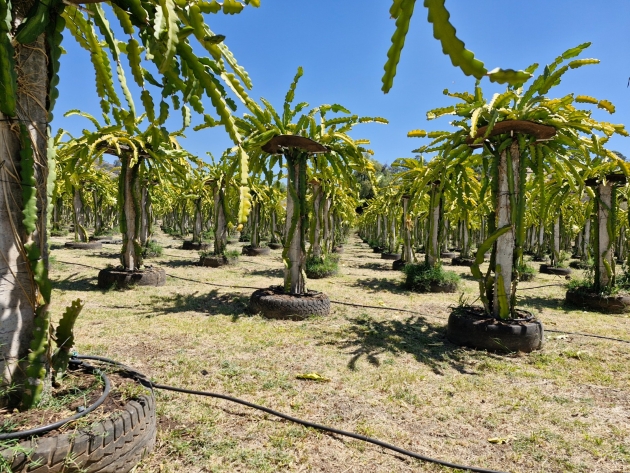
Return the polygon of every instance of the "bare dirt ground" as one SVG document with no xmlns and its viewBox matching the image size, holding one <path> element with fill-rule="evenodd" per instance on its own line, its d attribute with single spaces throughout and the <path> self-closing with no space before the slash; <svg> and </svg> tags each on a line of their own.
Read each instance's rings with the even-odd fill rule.
<svg viewBox="0 0 630 473">
<path fill-rule="evenodd" d="M 215 269 L 196 266 L 198 252 L 181 250 L 181 241 L 160 234 L 164 255 L 146 262 L 166 268 L 167 286 L 103 291 L 96 288 L 97 270 L 116 263 L 119 245 L 103 245 L 103 251 L 64 250 L 62 238 L 52 238 L 55 317 L 76 297 L 87 301 L 76 331 L 79 353 L 107 356 L 134 367 L 161 383 L 236 396 L 300 418 L 373 437 L 422 454 L 456 463 L 509 472 L 630 472 L 630 344 L 547 331 L 545 349 L 531 354 L 495 355 L 454 346 L 445 339 L 445 325 L 451 306 L 457 304 L 461 294 L 422 295 L 401 290 L 402 275 L 353 236 L 345 248 L 338 277 L 309 281 L 309 288 L 327 293 L 334 302 L 330 316 L 299 322 L 266 320 L 245 311 L 252 290 L 281 283 L 283 267 L 279 250 L 262 257 L 240 257 L 238 265 Z M 227 401 L 157 391 L 159 422 L 158 445 L 153 453 L 135 472 L 434 472 L 451 470 L 411 459 L 372 445 L 302 427 Z M 594 334 L 630 340 L 630 318 L 573 310 L 563 305 L 566 279 L 539 274 L 532 282 L 520 284 L 520 306 L 535 312 L 547 329 Z M 444 266 L 462 274 L 462 297 L 474 301 L 477 287 L 466 268 L 450 267 L 447 259 Z M 329 383 L 296 379 L 296 375 L 314 372 L 330 379 Z M 344 304 L 370 305 L 374 309 Z"/>
</svg>

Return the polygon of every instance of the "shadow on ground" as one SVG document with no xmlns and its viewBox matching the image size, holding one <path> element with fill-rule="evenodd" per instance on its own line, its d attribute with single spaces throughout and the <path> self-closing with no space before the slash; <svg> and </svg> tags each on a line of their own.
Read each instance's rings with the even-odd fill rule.
<svg viewBox="0 0 630 473">
<path fill-rule="evenodd" d="M 284 278 L 284 270 L 280 268 L 270 268 L 268 269 L 252 270 L 247 272 L 247 276 L 260 276 L 272 278 Z"/>
<path fill-rule="evenodd" d="M 343 332 L 344 339 L 323 344 L 336 346 L 351 355 L 348 365 L 349 369 L 353 370 L 357 369 L 357 362 L 364 357 L 371 365 L 380 366 L 381 362 L 378 356 L 386 354 L 398 355 L 404 353 L 409 353 L 418 361 L 428 366 L 437 374 L 443 374 L 445 368 L 452 368 L 464 374 L 477 375 L 467 369 L 463 359 L 466 352 L 448 342 L 444 325 L 428 323 L 424 318 L 417 316 L 411 316 L 404 320 L 393 320 L 377 321 L 366 315 L 362 315 L 358 317 L 349 319 L 350 327 L 344 327 Z M 325 336 L 336 335 L 336 333 L 329 333 Z"/>
<path fill-rule="evenodd" d="M 95 273 L 93 276 L 87 275 L 81 275 L 80 273 L 76 272 L 63 279 L 52 280 L 52 285 L 53 289 L 65 291 L 91 291 L 97 289 L 97 277 Z"/>
<path fill-rule="evenodd" d="M 359 279 L 352 285 L 364 287 L 370 292 L 374 293 L 375 292 L 386 291 L 399 294 L 406 292 L 408 292 L 402 288 L 402 282 L 401 280 L 385 278 L 367 278 L 363 279 Z M 395 277 L 401 273 L 389 270 Z"/>
<path fill-rule="evenodd" d="M 517 292 L 517 302 L 518 306 L 531 308 L 541 312 L 545 309 L 561 310 L 565 312 L 570 312 L 576 310 L 581 310 L 581 307 L 576 307 L 568 305 L 563 298 L 558 298 L 552 299 L 548 297 L 539 297 L 532 294 L 528 294 L 525 292 Z"/>
<path fill-rule="evenodd" d="M 391 272 L 392 271 L 391 264 L 390 265 L 386 265 L 382 263 L 367 263 L 363 264 L 359 264 L 354 267 L 362 269 L 367 269 L 377 271 Z"/>
<path fill-rule="evenodd" d="M 174 296 L 153 296 L 150 301 L 146 304 L 146 317 L 152 317 L 160 315 L 187 312 L 197 312 L 207 316 L 222 315 L 230 315 L 235 320 L 244 314 L 248 304 L 249 296 L 238 293 L 224 293 L 220 294 L 216 288 L 206 293 L 201 293 L 197 291 L 191 294 L 178 294 Z"/>
<path fill-rule="evenodd" d="M 160 261 L 159 264 L 165 266 L 173 268 L 185 267 L 194 266 L 198 266 L 199 260 L 191 257 L 191 260 L 182 259 L 176 260 Z"/>
</svg>

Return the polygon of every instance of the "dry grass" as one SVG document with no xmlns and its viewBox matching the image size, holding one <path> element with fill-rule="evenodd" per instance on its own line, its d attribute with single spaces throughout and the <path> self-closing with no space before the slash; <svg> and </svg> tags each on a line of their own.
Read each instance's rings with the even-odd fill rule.
<svg viewBox="0 0 630 473">
<path fill-rule="evenodd" d="M 236 286 L 264 287 L 281 282 L 282 266 L 279 250 L 266 257 L 241 257 L 238 264 L 217 269 L 196 267 L 197 253 L 178 249 L 182 242 L 161 236 L 165 256 L 151 261 L 164 267 L 170 276 L 165 287 L 103 292 L 96 288 L 97 270 L 58 262 L 67 261 L 100 268 L 116 263 L 117 246 L 90 253 L 58 248 L 63 239 L 53 239 L 56 313 L 78 296 L 87 302 L 76 329 L 79 352 L 108 356 L 133 366 L 161 383 L 234 395 L 301 418 L 374 437 L 420 453 L 453 462 L 512 472 L 630 472 L 630 344 L 547 332 L 546 348 L 534 354 L 502 356 L 455 347 L 444 338 L 445 319 L 459 295 L 420 295 L 399 289 L 403 274 L 390 271 L 391 262 L 384 261 L 355 239 L 345 248 L 338 277 L 310 282 L 308 287 L 325 292 L 332 300 L 381 307 L 370 309 L 334 304 L 330 317 L 300 322 L 269 321 L 245 312 L 251 290 Z M 448 469 L 415 461 L 370 445 L 298 426 L 229 402 L 158 391 L 159 435 L 156 451 L 138 467 L 137 472 L 376 472 L 444 471 Z M 521 292 L 521 305 L 537 313 L 547 328 L 630 339 L 630 318 L 569 310 L 563 306 L 565 287 L 547 287 Z M 463 296 L 473 300 L 477 284 L 468 277 L 468 268 L 452 268 L 463 274 Z M 539 275 L 533 282 L 521 284 L 522 288 L 567 282 L 559 277 Z M 316 372 L 332 380 L 327 383 L 297 380 L 296 374 Z M 412 310 L 416 314 L 384 310 L 388 307 Z M 490 443 L 488 438 L 504 438 L 506 443 Z"/>
</svg>

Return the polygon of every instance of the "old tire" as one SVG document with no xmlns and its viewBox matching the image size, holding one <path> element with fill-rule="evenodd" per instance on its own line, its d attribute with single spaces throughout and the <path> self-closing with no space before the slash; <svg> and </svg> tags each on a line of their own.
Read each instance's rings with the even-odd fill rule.
<svg viewBox="0 0 630 473">
<path fill-rule="evenodd" d="M 460 308 L 452 311 L 449 317 L 447 328 L 447 337 L 453 344 L 496 352 L 529 352 L 541 349 L 544 342 L 544 330 L 542 324 L 532 317 L 528 319 L 502 321 L 486 316 L 481 308 L 473 308 L 468 309 Z"/>
<path fill-rule="evenodd" d="M 184 241 L 183 244 L 182 249 L 187 250 L 192 250 L 205 251 L 209 249 L 210 248 L 210 244 L 206 243 L 199 243 L 191 241 Z"/>
<path fill-rule="evenodd" d="M 273 250 L 276 250 L 283 249 L 283 247 L 282 243 L 268 243 L 268 247 Z"/>
<path fill-rule="evenodd" d="M 383 252 L 382 254 L 381 252 L 381 259 L 388 260 L 397 260 L 401 259 L 401 254 L 399 253 L 387 253 Z"/>
<path fill-rule="evenodd" d="M 545 264 L 541 264 L 540 267 L 539 272 L 545 274 L 564 276 L 570 275 L 572 271 L 571 270 L 570 268 L 560 268 Z"/>
<path fill-rule="evenodd" d="M 473 265 L 475 260 L 472 258 L 468 258 L 459 256 L 457 257 L 452 258 L 451 265 L 456 266 L 462 266 L 469 267 Z"/>
<path fill-rule="evenodd" d="M 566 294 L 566 302 L 571 305 L 585 309 L 593 310 L 604 313 L 626 313 L 630 312 L 630 296 L 624 295 L 619 295 L 603 296 L 599 294 L 589 292 L 582 289 L 578 290 L 569 290 Z"/>
<path fill-rule="evenodd" d="M 440 256 L 442 258 L 453 258 L 457 257 L 457 254 L 453 252 L 442 252 Z"/>
<path fill-rule="evenodd" d="M 593 266 L 587 261 L 578 260 L 576 261 L 571 261 L 569 264 L 570 267 L 574 269 L 582 269 L 584 270 L 589 269 Z"/>
<path fill-rule="evenodd" d="M 157 267 L 148 267 L 143 270 L 137 271 L 128 271 L 121 269 L 117 269 L 107 268 L 100 271 L 98 275 L 98 287 L 105 289 L 115 286 L 119 288 L 128 288 L 134 286 L 163 286 L 166 281 L 165 269 Z"/>
<path fill-rule="evenodd" d="M 535 274 L 533 273 L 520 273 L 519 276 L 519 281 L 526 282 L 531 281 L 535 278 Z"/>
<path fill-rule="evenodd" d="M 280 286 L 257 290 L 251 295 L 249 304 L 250 310 L 254 313 L 261 313 L 265 318 L 287 320 L 303 320 L 312 316 L 325 316 L 329 314 L 330 310 L 330 300 L 325 294 L 309 290 L 308 294 L 301 295 L 285 294 Z"/>
<path fill-rule="evenodd" d="M 102 249 L 102 241 L 91 241 L 89 242 L 66 242 L 64 246 L 70 249 L 91 250 Z"/>
<path fill-rule="evenodd" d="M 213 256 L 204 256 L 200 257 L 199 265 L 202 266 L 215 268 L 227 265 L 231 265 L 237 262 L 237 258 L 228 258 L 224 255 L 220 255 L 216 256 L 212 255 Z"/>
<path fill-rule="evenodd" d="M 405 266 L 408 263 L 400 259 L 396 259 L 398 260 L 393 261 L 392 265 L 392 269 L 395 271 L 402 271 Z"/>
<path fill-rule="evenodd" d="M 0 453 L 7 463 L 11 464 L 11 471 L 15 473 L 67 473 L 73 471 L 79 471 L 87 473 L 126 473 L 133 469 L 140 460 L 151 452 L 155 444 L 156 434 L 156 424 L 155 401 L 152 395 L 142 395 L 136 400 L 130 401 L 124 406 L 124 410 L 94 424 L 88 429 L 22 441 L 19 449 L 2 449 Z M 26 456 L 23 452 L 33 452 Z M 33 466 L 35 461 L 38 466 Z"/>
<path fill-rule="evenodd" d="M 267 255 L 271 252 L 269 247 L 259 247 L 255 248 L 250 246 L 244 246 L 242 249 L 242 253 L 243 255 L 252 256 L 260 256 Z"/>
</svg>

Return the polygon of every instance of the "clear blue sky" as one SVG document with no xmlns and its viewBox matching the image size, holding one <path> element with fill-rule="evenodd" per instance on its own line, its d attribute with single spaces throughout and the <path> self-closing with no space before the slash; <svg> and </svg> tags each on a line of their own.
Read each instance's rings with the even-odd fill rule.
<svg viewBox="0 0 630 473">
<path fill-rule="evenodd" d="M 356 126 L 353 137 L 371 139 L 376 160 L 390 164 L 395 158 L 412 156 L 411 150 L 421 145 L 422 140 L 406 138 L 406 132 L 412 129 L 448 129 L 448 117 L 428 122 L 425 117 L 426 110 L 453 102 L 441 92 L 446 88 L 455 91 L 471 90 L 475 82 L 452 66 L 433 37 L 422 0 L 418 1 L 392 91 L 386 95 L 381 90 L 381 79 L 394 23 L 389 17 L 390 0 L 261 0 L 261 8 L 248 8 L 239 15 L 207 15 L 207 21 L 215 33 L 226 35 L 226 43 L 253 80 L 252 98 L 265 97 L 279 108 L 298 66 L 303 66 L 304 74 L 296 94 L 296 100 L 309 102 L 313 106 L 325 103 L 341 103 L 355 114 L 386 117 L 390 125 L 369 124 Z M 458 35 L 489 69 L 498 67 L 521 69 L 535 62 L 546 65 L 566 49 L 587 41 L 594 43 L 583 56 L 601 59 L 601 64 L 567 72 L 560 86 L 552 90 L 554 97 L 573 92 L 612 101 L 618 109 L 613 116 L 596 109 L 594 118 L 630 126 L 630 90 L 627 86 L 630 75 L 630 0 L 478 0 L 446 0 Z M 69 53 L 62 57 L 60 98 L 56 105 L 54 127 L 63 127 L 77 134 L 87 123 L 78 119 L 64 119 L 61 114 L 76 107 L 100 116 L 91 67 L 87 56 L 67 33 L 64 46 Z M 190 151 L 203 157 L 208 150 L 216 156 L 231 144 L 222 128 L 190 132 L 182 144 Z M 609 147 L 630 157 L 630 138 L 611 139 Z M 483 87 L 490 94 L 503 88 L 484 80 Z M 236 113 L 246 111 L 242 105 Z"/>
</svg>

